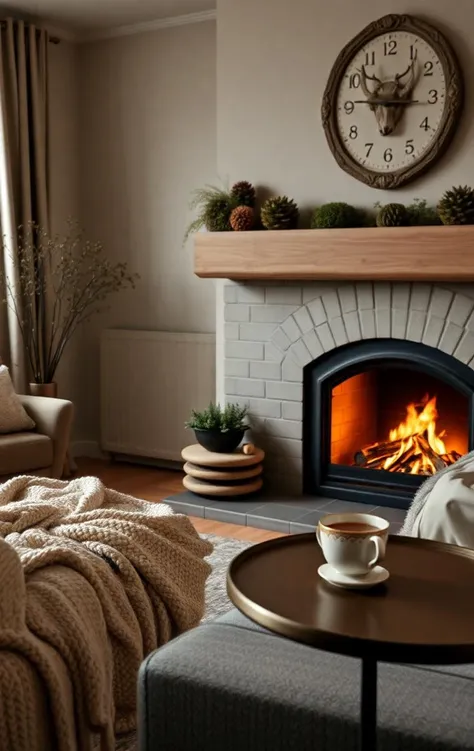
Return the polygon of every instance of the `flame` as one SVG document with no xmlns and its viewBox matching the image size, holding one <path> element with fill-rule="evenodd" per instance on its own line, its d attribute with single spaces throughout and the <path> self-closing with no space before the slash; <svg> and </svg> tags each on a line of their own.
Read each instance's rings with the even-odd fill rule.
<svg viewBox="0 0 474 751">
<path fill-rule="evenodd" d="M 362 466 L 389 471 L 428 475 L 433 474 L 445 466 L 452 464 L 461 456 L 454 451 L 448 452 L 444 441 L 445 431 L 437 432 L 437 422 L 438 416 L 436 395 L 431 398 L 427 394 L 419 404 L 411 403 L 406 407 L 406 418 L 395 428 L 390 430 L 387 442 L 373 444 L 362 449 L 358 456 L 363 458 Z"/>
<path fill-rule="evenodd" d="M 430 398 L 426 395 L 419 406 L 423 408 L 421 413 L 414 402 L 407 406 L 407 412 L 405 420 L 389 432 L 389 440 L 393 442 L 401 440 L 400 450 L 385 460 L 383 467 L 387 471 L 403 455 L 415 446 L 415 437 L 425 435 L 431 449 L 438 455 L 445 455 L 447 451 L 442 437 L 445 433 L 444 431 L 438 435 L 436 431 L 436 421 L 438 417 L 436 402 L 436 397 Z M 411 474 L 425 473 L 430 470 L 437 471 L 425 453 L 421 453 L 421 462 L 417 458 L 411 470 Z M 414 455 L 420 453 L 419 448 Z"/>
</svg>

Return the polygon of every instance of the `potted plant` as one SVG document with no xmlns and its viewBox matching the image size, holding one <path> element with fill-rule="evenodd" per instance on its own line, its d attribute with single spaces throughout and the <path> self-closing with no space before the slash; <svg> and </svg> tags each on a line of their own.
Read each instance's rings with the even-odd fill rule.
<svg viewBox="0 0 474 751">
<path fill-rule="evenodd" d="M 220 453 L 232 453 L 238 446 L 242 440 L 245 432 L 248 428 L 244 421 L 248 413 L 247 407 L 241 407 L 237 404 L 228 404 L 223 408 L 219 405 L 211 402 L 208 408 L 200 412 L 192 410 L 191 418 L 186 424 L 187 428 L 193 429 L 198 442 L 209 451 Z"/>
<path fill-rule="evenodd" d="M 11 266 L 18 269 L 19 295 L 16 280 L 0 267 L 0 288 L 5 289 L 5 297 L 2 301 L 10 308 L 17 320 L 23 341 L 33 382 L 30 386 L 31 393 L 38 395 L 56 396 L 55 374 L 66 347 L 78 326 L 103 310 L 105 301 L 111 294 L 135 285 L 138 275 L 130 273 L 126 263 L 112 263 L 107 257 L 101 243 L 86 240 L 76 223 L 70 222 L 69 232 L 65 237 L 51 236 L 42 228 L 34 224 L 18 228 L 17 245 Z M 2 240 L 4 254 L 13 254 L 7 237 Z"/>
</svg>

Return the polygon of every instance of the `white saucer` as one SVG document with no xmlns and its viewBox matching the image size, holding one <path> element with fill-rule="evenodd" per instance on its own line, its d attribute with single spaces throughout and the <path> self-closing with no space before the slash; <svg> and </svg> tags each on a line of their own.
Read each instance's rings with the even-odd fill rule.
<svg viewBox="0 0 474 751">
<path fill-rule="evenodd" d="M 389 572 L 383 566 L 376 566 L 365 575 L 357 577 L 342 574 L 335 570 L 330 564 L 327 563 L 320 566 L 318 570 L 319 575 L 330 584 L 343 588 L 354 589 L 365 589 L 373 587 L 385 581 L 389 578 Z"/>
</svg>

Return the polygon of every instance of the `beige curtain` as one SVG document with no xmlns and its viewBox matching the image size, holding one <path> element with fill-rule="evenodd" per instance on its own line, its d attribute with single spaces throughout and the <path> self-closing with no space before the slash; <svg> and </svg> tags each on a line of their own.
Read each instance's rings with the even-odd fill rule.
<svg viewBox="0 0 474 751">
<path fill-rule="evenodd" d="M 47 148 L 47 65 L 48 33 L 24 22 L 8 19 L 3 21 L 0 33 L 0 216 L 1 232 L 5 239 L 5 252 L 2 260 L 10 285 L 20 304 L 20 297 L 16 248 L 16 230 L 19 225 L 27 225 L 31 220 L 48 230 L 49 225 L 47 170 L 48 159 Z M 0 355 L 10 366 L 17 390 L 23 391 L 27 381 L 27 373 L 24 350 L 17 319 L 12 311 L 6 306 L 1 306 L 0 313 L 4 318 L 0 323 Z M 37 323 L 40 328 L 44 314 L 44 304 L 37 309 L 38 319 Z M 0 290 L 2 300 L 5 291 Z"/>
</svg>

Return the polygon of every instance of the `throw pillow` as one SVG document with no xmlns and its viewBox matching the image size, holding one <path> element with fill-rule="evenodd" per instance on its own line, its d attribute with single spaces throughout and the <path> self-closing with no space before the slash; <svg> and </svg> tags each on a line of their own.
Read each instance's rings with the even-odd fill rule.
<svg viewBox="0 0 474 751">
<path fill-rule="evenodd" d="M 5 434 L 28 430 L 35 428 L 35 423 L 28 415 L 14 389 L 7 366 L 0 365 L 0 434 Z"/>
</svg>

